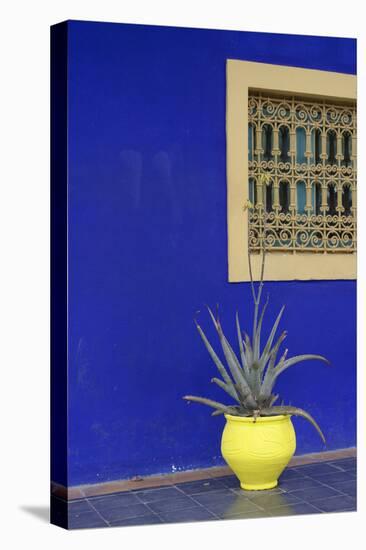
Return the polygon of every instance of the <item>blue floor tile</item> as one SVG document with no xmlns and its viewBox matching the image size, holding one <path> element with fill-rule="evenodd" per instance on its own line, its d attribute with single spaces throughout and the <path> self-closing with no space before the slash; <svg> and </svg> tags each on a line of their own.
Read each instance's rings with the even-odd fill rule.
<svg viewBox="0 0 366 550">
<path fill-rule="evenodd" d="M 348 496 L 340 495 L 335 497 L 318 500 L 314 503 L 315 506 L 324 512 L 331 512 L 352 510 L 356 510 L 356 500 Z"/>
<path fill-rule="evenodd" d="M 280 478 L 278 487 L 268 491 L 246 491 L 241 489 L 239 480 L 233 475 L 214 478 L 149 489 L 141 489 L 102 496 L 68 502 L 52 497 L 51 515 L 57 524 L 64 525 L 63 518 L 68 516 L 69 529 L 117 526 L 150 525 L 148 524 L 203 521 L 217 519 L 238 519 L 262 517 L 348 511 L 356 509 L 356 460 L 352 458 L 301 466 L 286 469 Z"/>
<path fill-rule="evenodd" d="M 240 483 L 239 479 L 235 476 L 224 476 L 226 477 L 215 478 L 215 480 L 221 482 L 219 483 L 223 483 L 227 488 L 240 488 Z"/>
<path fill-rule="evenodd" d="M 285 480 L 280 482 L 279 486 L 283 491 L 287 492 L 291 492 L 296 490 L 305 489 L 311 487 L 316 487 L 320 485 L 319 481 L 311 478 L 300 477 L 302 478 L 297 478 Z"/>
<path fill-rule="evenodd" d="M 198 507 L 192 509 L 172 511 L 168 512 L 163 512 L 159 514 L 160 518 L 166 523 L 189 522 L 203 521 L 208 520 L 212 520 L 217 519 L 216 516 L 211 513 L 203 507 Z"/>
<path fill-rule="evenodd" d="M 68 512 L 70 513 L 85 512 L 90 511 L 93 509 L 92 508 L 86 499 L 81 500 L 68 502 Z"/>
<path fill-rule="evenodd" d="M 243 498 L 247 500 L 243 493 L 238 491 L 237 492 L 227 488 L 216 491 L 214 491 L 203 493 L 195 494 L 191 496 L 192 499 L 200 504 L 205 506 L 206 504 L 222 500 L 224 498 L 239 499 Z"/>
<path fill-rule="evenodd" d="M 303 503 L 295 503 L 273 508 L 267 510 L 269 514 L 274 517 L 283 516 L 293 515 L 312 514 L 320 513 L 320 511 L 316 508 L 310 504 L 305 502 Z"/>
<path fill-rule="evenodd" d="M 206 492 L 216 491 L 221 489 L 225 489 L 226 487 L 222 482 L 215 479 L 210 479 L 206 480 L 202 480 L 187 483 L 177 484 L 177 487 L 185 493 L 190 495 L 203 493 Z"/>
<path fill-rule="evenodd" d="M 340 482 L 345 481 L 354 480 L 355 478 L 353 474 L 349 472 L 339 470 L 334 472 L 325 474 L 320 474 L 314 473 L 310 476 L 314 479 L 324 484 L 329 485 Z"/>
<path fill-rule="evenodd" d="M 309 503 L 312 503 L 317 500 L 332 497 L 339 495 L 339 492 L 329 487 L 325 486 L 320 486 L 316 487 L 310 487 L 306 489 L 298 490 L 289 494 L 294 495 L 300 499 L 300 500 L 305 501 Z"/>
<path fill-rule="evenodd" d="M 261 491 L 261 494 L 250 496 L 249 499 L 255 504 L 261 508 L 266 509 L 290 504 L 300 502 L 302 499 L 299 498 L 292 493 L 285 493 L 285 492 L 273 494 L 267 494 Z"/>
<path fill-rule="evenodd" d="M 113 508 L 129 506 L 136 504 L 141 504 L 141 502 L 135 494 L 129 492 L 119 493 L 121 494 L 110 495 L 103 497 L 96 497 L 89 500 L 90 504 L 99 511 L 107 510 Z"/>
<path fill-rule="evenodd" d="M 185 509 L 194 508 L 200 505 L 196 503 L 188 496 L 183 495 L 179 498 L 161 500 L 149 503 L 149 509 L 156 513 L 171 511 Z"/>
<path fill-rule="evenodd" d="M 357 475 L 357 467 L 355 466 L 356 467 L 352 467 L 345 469 L 346 472 L 354 474 L 356 477 Z"/>
<path fill-rule="evenodd" d="M 258 518 L 271 517 L 269 513 L 267 511 L 263 510 L 257 510 L 253 511 L 244 511 L 239 513 L 235 513 L 233 514 L 227 513 L 220 518 L 221 519 L 229 520 L 240 519 L 247 519 L 254 518 L 252 519 Z"/>
<path fill-rule="evenodd" d="M 143 516 L 151 515 L 151 511 L 148 507 L 143 504 L 134 504 L 134 505 L 98 510 L 99 514 L 106 520 L 109 522 Z"/>
<path fill-rule="evenodd" d="M 92 510 L 93 511 L 88 511 L 82 512 L 75 514 L 69 514 L 68 519 L 68 528 L 71 529 L 92 528 L 101 527 L 105 527 L 108 525 L 96 512 Z"/>
<path fill-rule="evenodd" d="M 175 487 L 161 487 L 161 488 L 142 490 L 136 491 L 133 493 L 141 502 L 146 503 L 154 502 L 160 500 L 171 498 L 179 498 L 182 496 L 182 492 Z"/>
<path fill-rule="evenodd" d="M 224 517 L 236 515 L 251 512 L 257 512 L 261 510 L 257 505 L 248 499 L 232 496 L 235 498 L 229 497 L 224 498 L 206 504 L 205 507 L 207 509 L 211 512 L 220 517 Z"/>
<path fill-rule="evenodd" d="M 287 480 L 291 479 L 304 477 L 304 474 L 299 470 L 292 468 L 288 468 L 284 470 L 279 479 L 279 481 Z"/>
<path fill-rule="evenodd" d="M 326 463 L 319 463 L 317 464 L 312 464 L 296 467 L 296 470 L 306 476 L 312 476 L 312 474 L 318 475 L 329 474 L 336 472 L 337 470 L 333 465 Z"/>
<path fill-rule="evenodd" d="M 357 494 L 357 487 L 356 480 L 352 480 L 354 481 L 346 481 L 338 483 L 333 483 L 332 486 L 333 487 L 340 492 L 352 497 L 356 498 Z"/>
<path fill-rule="evenodd" d="M 110 522 L 110 527 L 125 526 L 141 526 L 146 525 L 159 524 L 163 523 L 161 519 L 156 515 L 150 515 L 148 516 L 142 516 L 138 517 L 119 520 Z"/>
<path fill-rule="evenodd" d="M 345 471 L 350 470 L 355 470 L 357 467 L 357 462 L 356 458 L 350 458 L 346 459 L 335 461 L 330 462 L 330 464 L 337 468 Z"/>
</svg>

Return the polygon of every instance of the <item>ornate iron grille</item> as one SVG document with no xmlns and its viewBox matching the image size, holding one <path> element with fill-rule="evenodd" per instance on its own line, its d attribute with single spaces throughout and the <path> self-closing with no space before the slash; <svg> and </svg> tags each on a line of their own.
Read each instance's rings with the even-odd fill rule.
<svg viewBox="0 0 366 550">
<path fill-rule="evenodd" d="M 354 252 L 356 248 L 356 104 L 316 100 L 252 92 L 249 97 L 248 113 L 249 197 L 253 205 L 249 213 L 249 249 L 253 252 L 259 251 L 264 242 L 267 250 L 321 252 Z"/>
</svg>

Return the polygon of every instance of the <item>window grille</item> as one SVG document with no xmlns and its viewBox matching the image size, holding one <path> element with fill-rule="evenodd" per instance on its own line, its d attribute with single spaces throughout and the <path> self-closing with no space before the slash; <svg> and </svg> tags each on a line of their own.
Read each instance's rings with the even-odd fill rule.
<svg viewBox="0 0 366 550">
<path fill-rule="evenodd" d="M 255 92 L 249 94 L 248 117 L 249 198 L 254 206 L 249 212 L 249 248 L 251 252 L 258 252 L 265 242 L 266 250 L 301 252 L 355 252 L 356 246 L 356 102 L 333 102 Z"/>
</svg>

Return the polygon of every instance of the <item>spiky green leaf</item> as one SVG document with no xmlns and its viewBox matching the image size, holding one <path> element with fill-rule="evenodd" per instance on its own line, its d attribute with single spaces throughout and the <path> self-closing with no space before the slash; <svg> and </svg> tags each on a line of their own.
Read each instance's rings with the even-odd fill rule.
<svg viewBox="0 0 366 550">
<path fill-rule="evenodd" d="M 208 406 L 227 413 L 230 408 L 230 406 L 228 406 L 219 402 L 206 398 L 198 396 L 187 395 L 182 397 L 184 400 L 191 401 L 207 405 Z"/>
<path fill-rule="evenodd" d="M 312 354 L 303 354 L 305 355 L 301 355 L 295 356 L 285 361 L 282 365 L 278 365 L 275 369 L 275 373 L 276 377 L 289 367 L 301 362 L 308 360 L 320 360 L 327 363 L 328 364 L 330 364 L 329 360 L 324 357 L 320 355 Z"/>
<path fill-rule="evenodd" d="M 237 334 L 240 352 L 242 367 L 244 371 L 248 374 L 248 370 L 247 359 L 245 353 L 241 331 L 238 312 L 236 312 L 236 322 Z"/>
<path fill-rule="evenodd" d="M 283 331 L 272 348 L 269 355 L 267 359 L 268 363 L 268 369 L 271 370 L 274 368 L 280 346 L 287 336 L 287 331 Z M 266 365 L 261 363 L 260 366 L 262 373 L 264 370 Z"/>
<path fill-rule="evenodd" d="M 283 306 L 280 311 L 276 319 L 269 336 L 260 359 L 260 367 L 262 371 L 264 367 L 264 366 L 267 362 L 271 351 L 274 338 L 285 307 L 286 306 Z"/>
<path fill-rule="evenodd" d="M 240 406 L 228 406 L 227 409 L 230 412 L 226 413 L 221 410 L 216 410 L 211 413 L 211 416 L 216 416 L 224 414 L 230 414 L 234 416 L 237 416 L 245 414 L 243 412 L 239 414 L 239 411 L 243 411 L 242 410 Z M 249 411 L 247 411 L 247 414 L 249 415 L 252 413 Z"/>
<path fill-rule="evenodd" d="M 287 335 L 287 331 L 283 331 L 279 337 L 276 343 L 272 349 L 268 359 L 269 360 L 268 366 L 263 379 L 261 386 L 260 395 L 262 398 L 266 398 L 270 395 L 272 386 L 270 382 L 273 378 L 273 371 L 274 367 L 277 357 L 280 346 L 286 337 Z M 261 375 L 265 369 L 266 365 L 260 365 Z M 285 353 L 280 360 L 285 361 Z"/>
<path fill-rule="evenodd" d="M 265 396 L 269 396 L 272 392 L 276 378 L 275 373 L 275 369 L 271 367 L 270 369 L 269 366 L 265 374 L 263 382 L 261 388 L 261 395 Z M 278 365 L 282 365 L 285 361 L 287 356 L 288 350 L 289 349 L 285 349 L 284 353 L 282 355 L 278 364 Z"/>
<path fill-rule="evenodd" d="M 237 392 L 229 375 L 225 367 L 220 360 L 207 338 L 205 334 L 197 322 L 196 323 L 197 329 L 210 355 L 222 377 L 225 382 L 230 389 L 234 398 L 239 401 L 239 397 Z"/>
<path fill-rule="evenodd" d="M 268 296 L 265 304 L 264 304 L 255 333 L 253 337 L 253 349 L 254 361 L 258 361 L 260 357 L 260 351 L 261 333 L 262 325 L 265 312 L 268 305 L 269 298 Z"/>
<path fill-rule="evenodd" d="M 269 399 L 268 407 L 272 407 L 277 400 L 278 400 L 279 396 L 279 394 L 275 394 L 277 395 L 272 395 Z"/>
<path fill-rule="evenodd" d="M 239 403 L 240 403 L 240 401 L 237 395 L 237 393 L 233 385 L 229 385 L 217 378 L 215 377 L 211 379 L 211 382 L 216 384 L 227 393 L 235 400 Z"/>
<path fill-rule="evenodd" d="M 329 364 L 331 363 L 325 358 L 323 356 L 310 354 L 295 356 L 291 358 L 286 360 L 287 349 L 276 367 L 272 371 L 268 373 L 268 380 L 265 379 L 262 385 L 262 392 L 266 391 L 267 393 L 271 393 L 275 383 L 279 375 L 285 370 L 291 366 L 303 361 L 310 360 L 321 360 Z"/>
<path fill-rule="evenodd" d="M 239 397 L 244 404 L 250 407 L 255 407 L 256 405 L 255 401 L 252 395 L 251 390 L 245 377 L 244 373 L 236 356 L 224 334 L 221 325 L 219 321 L 215 319 L 209 307 L 208 309 L 218 334 L 224 355 L 233 378 L 238 388 L 240 393 Z"/>
<path fill-rule="evenodd" d="M 249 335 L 245 332 L 242 334 L 244 335 L 244 339 L 243 343 L 244 345 L 247 362 L 248 368 L 252 368 L 253 362 L 254 360 L 253 355 L 253 351 Z"/>
</svg>

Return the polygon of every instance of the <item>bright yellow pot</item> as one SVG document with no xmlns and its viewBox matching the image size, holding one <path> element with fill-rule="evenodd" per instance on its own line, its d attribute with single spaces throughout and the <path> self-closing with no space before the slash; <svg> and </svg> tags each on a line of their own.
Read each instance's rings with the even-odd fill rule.
<svg viewBox="0 0 366 550">
<path fill-rule="evenodd" d="M 241 417 L 225 414 L 226 424 L 222 435 L 221 450 L 223 457 L 240 481 L 241 488 L 248 490 L 260 490 L 274 488 L 278 483 L 278 478 L 291 459 L 296 449 L 296 438 L 290 415 L 281 415 L 269 417 L 258 417 L 255 422 L 252 417 Z"/>
</svg>

